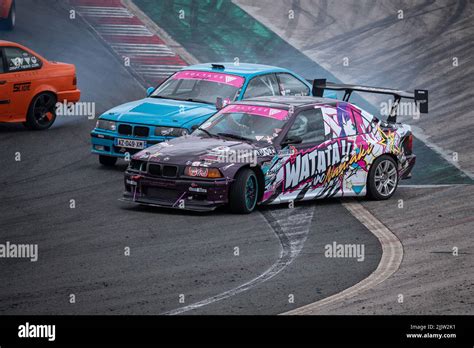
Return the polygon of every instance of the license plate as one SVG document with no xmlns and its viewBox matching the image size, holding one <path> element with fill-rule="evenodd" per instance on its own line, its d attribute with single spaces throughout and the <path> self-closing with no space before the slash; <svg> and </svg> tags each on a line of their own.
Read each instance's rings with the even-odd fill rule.
<svg viewBox="0 0 474 348">
<path fill-rule="evenodd" d="M 145 141 L 129 139 L 116 139 L 116 146 L 121 147 L 137 149 L 143 149 L 147 146 L 146 145 Z"/>
</svg>

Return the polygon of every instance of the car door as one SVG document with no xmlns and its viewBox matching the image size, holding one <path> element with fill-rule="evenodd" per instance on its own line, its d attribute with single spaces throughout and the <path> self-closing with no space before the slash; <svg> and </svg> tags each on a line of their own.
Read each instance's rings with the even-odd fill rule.
<svg viewBox="0 0 474 348">
<path fill-rule="evenodd" d="M 331 159 L 333 147 L 329 134 L 325 134 L 325 129 L 323 115 L 321 108 L 312 106 L 308 109 L 302 110 L 294 117 L 292 125 L 289 128 L 281 143 L 281 150 L 279 156 L 280 165 L 277 177 L 277 182 L 281 184 L 281 193 L 279 199 L 280 202 L 294 201 L 316 198 L 326 195 L 327 196 L 334 194 L 333 186 L 329 186 L 325 179 L 325 174 Z"/>
<path fill-rule="evenodd" d="M 11 104 L 11 90 L 8 84 L 6 71 L 5 62 L 3 51 L 3 47 L 0 47 L 0 117 L 0 121 L 5 121 L 8 116 L 10 104 Z"/>
<path fill-rule="evenodd" d="M 7 115 L 10 121 L 24 121 L 32 97 L 32 93 L 36 88 L 40 74 L 40 70 L 42 66 L 41 60 L 33 54 L 18 47 L 6 46 L 3 49 L 4 72 L 0 81 L 3 81 L 3 89 L 9 99 L 2 97 L 5 101 L 6 108 L 3 110 L 2 115 Z"/>
<path fill-rule="evenodd" d="M 371 129 L 370 122 L 364 119 L 361 110 L 345 102 L 339 102 L 333 106 L 324 106 L 321 108 L 323 115 L 325 128 L 325 132 L 332 143 L 339 148 L 339 156 L 333 164 L 333 170 L 328 171 L 327 178 L 338 181 L 339 190 L 342 195 L 351 196 L 364 195 L 366 191 L 366 184 L 369 166 L 368 163 L 372 156 L 373 147 L 367 137 Z"/>
</svg>

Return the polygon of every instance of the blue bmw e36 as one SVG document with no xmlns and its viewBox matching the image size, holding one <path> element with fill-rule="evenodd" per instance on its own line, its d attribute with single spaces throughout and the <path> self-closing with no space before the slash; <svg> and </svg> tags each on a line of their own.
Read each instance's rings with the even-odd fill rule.
<svg viewBox="0 0 474 348">
<path fill-rule="evenodd" d="M 186 67 L 176 72 L 158 86 L 148 88 L 146 98 L 117 106 L 105 112 L 98 118 L 96 126 L 91 132 L 92 153 L 99 155 L 99 161 L 102 165 L 114 166 L 118 158 L 126 157 L 155 144 L 190 133 L 217 112 L 219 108 L 230 102 L 264 96 L 293 95 L 311 95 L 312 86 L 308 81 L 295 73 L 283 68 L 259 64 L 205 63 Z"/>
</svg>

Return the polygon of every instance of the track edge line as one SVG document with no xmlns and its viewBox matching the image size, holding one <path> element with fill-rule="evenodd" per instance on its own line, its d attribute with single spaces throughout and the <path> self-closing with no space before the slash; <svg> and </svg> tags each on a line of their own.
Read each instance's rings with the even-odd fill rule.
<svg viewBox="0 0 474 348">
<path fill-rule="evenodd" d="M 353 200 L 349 202 L 343 202 L 342 205 L 374 235 L 379 241 L 382 246 L 382 257 L 377 267 L 370 275 L 354 285 L 340 292 L 315 302 L 280 314 L 281 315 L 307 315 L 316 314 L 330 305 L 344 301 L 376 286 L 392 276 L 399 268 L 404 256 L 403 245 L 396 235 L 392 232 L 378 219 L 357 201 Z"/>
</svg>

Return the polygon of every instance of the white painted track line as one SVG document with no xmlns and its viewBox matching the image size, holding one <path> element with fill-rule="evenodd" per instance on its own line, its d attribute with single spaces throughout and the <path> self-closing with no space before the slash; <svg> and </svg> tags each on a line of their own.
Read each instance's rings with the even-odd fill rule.
<svg viewBox="0 0 474 348">
<path fill-rule="evenodd" d="M 141 25 L 135 25 L 113 24 L 104 24 L 97 26 L 97 30 L 100 34 L 107 35 L 117 35 L 138 36 L 154 36 L 145 26 Z"/>
<path fill-rule="evenodd" d="M 177 309 L 166 312 L 165 315 L 175 315 L 184 313 L 231 297 L 251 289 L 274 277 L 282 271 L 295 260 L 303 248 L 309 232 L 314 213 L 314 206 L 308 208 L 304 206 L 292 209 L 268 210 L 262 212 L 269 224 L 271 228 L 275 233 L 279 240 L 281 248 L 279 257 L 270 268 L 256 277 L 234 288 L 203 300 Z"/>
<path fill-rule="evenodd" d="M 83 15 L 90 17 L 98 17 L 119 18 L 131 18 L 134 16 L 126 8 L 118 7 L 110 7 L 88 6 L 78 6 L 77 8 L 79 12 Z"/>
</svg>

